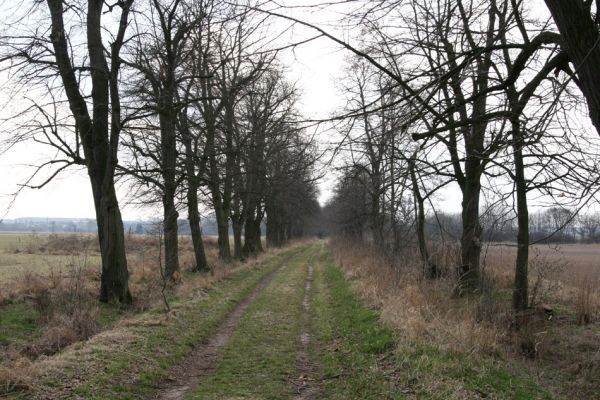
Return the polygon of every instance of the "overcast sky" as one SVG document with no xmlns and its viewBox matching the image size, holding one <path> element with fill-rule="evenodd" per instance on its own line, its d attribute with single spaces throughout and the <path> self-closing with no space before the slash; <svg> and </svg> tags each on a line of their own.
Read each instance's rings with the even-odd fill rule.
<svg viewBox="0 0 600 400">
<path fill-rule="evenodd" d="M 0 157 L 0 174 L 2 181 L 0 192 L 3 196 L 0 200 L 1 212 L 0 217 L 8 218 L 31 217 L 64 217 L 95 218 L 90 185 L 85 171 L 75 169 L 63 174 L 43 189 L 36 190 L 28 189 L 22 191 L 12 206 L 8 208 L 13 194 L 32 171 L 26 164 L 33 164 L 49 155 L 48 149 L 30 144 L 13 149 Z M 344 97 L 337 91 L 335 82 L 341 78 L 346 52 L 328 39 L 321 38 L 282 53 L 282 61 L 288 67 L 289 79 L 297 82 L 302 94 L 300 108 L 307 119 L 316 119 L 327 118 L 344 103 Z M 292 11 L 294 17 L 324 26 L 332 33 L 341 34 L 333 25 L 338 17 L 334 10 L 313 12 L 305 8 L 297 8 Z M 157 216 L 158 210 L 141 209 L 122 203 L 123 218 L 127 220 L 152 218 Z M 458 190 L 447 190 L 440 199 L 442 209 L 457 211 L 460 203 Z M 315 35 L 308 28 L 297 27 L 285 36 L 279 40 L 295 41 Z M 330 171 L 320 184 L 322 202 L 329 198 L 335 178 Z M 309 3 L 304 0 L 287 0 L 286 4 L 303 6 Z M 0 83 L 4 89 L 0 93 L 3 97 L 8 83 L 5 76 L 0 76 Z M 546 12 L 544 6 L 535 6 L 537 17 L 543 16 Z M 321 129 L 321 141 L 326 142 L 332 135 Z M 127 189 L 123 187 L 119 189 L 122 197 Z M 289 23 L 281 21 L 282 26 Z"/>
</svg>

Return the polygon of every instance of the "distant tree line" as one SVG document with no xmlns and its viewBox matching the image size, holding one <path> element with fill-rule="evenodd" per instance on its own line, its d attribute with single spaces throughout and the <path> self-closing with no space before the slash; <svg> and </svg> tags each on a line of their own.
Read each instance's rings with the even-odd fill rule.
<svg viewBox="0 0 600 400">
<path fill-rule="evenodd" d="M 97 233 L 97 225 L 95 219 L 61 218 L 36 218 L 24 217 L 26 218 L 9 219 L 5 219 L 0 222 L 0 231 L 11 232 L 62 233 L 60 232 L 71 233 Z M 124 220 L 123 223 L 126 234 L 151 234 L 155 228 L 157 220 Z M 201 228 L 203 235 L 217 236 L 218 232 L 215 218 L 210 214 L 201 219 Z M 188 219 L 179 218 L 177 222 L 178 224 L 178 233 L 181 235 L 191 235 L 191 227 Z M 263 237 L 266 231 L 264 222 L 261 228 Z M 233 232 L 230 227 L 230 236 Z"/>
</svg>

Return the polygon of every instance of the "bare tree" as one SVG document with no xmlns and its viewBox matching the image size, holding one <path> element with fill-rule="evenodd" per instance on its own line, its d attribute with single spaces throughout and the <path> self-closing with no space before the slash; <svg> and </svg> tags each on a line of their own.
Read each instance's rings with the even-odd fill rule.
<svg viewBox="0 0 600 400">
<path fill-rule="evenodd" d="M 136 36 L 135 47 L 130 50 L 134 58 L 126 63 L 141 74 L 133 94 L 144 104 L 145 112 L 144 124 L 137 128 L 152 135 L 152 131 L 148 132 L 148 126 L 155 126 L 159 136 L 152 140 L 154 149 L 144 148 L 148 140 L 138 140 L 136 131 L 132 130 L 127 144 L 135 154 L 131 157 L 134 164 L 124 171 L 134 176 L 142 183 L 151 183 L 159 190 L 163 211 L 164 225 L 165 273 L 168 279 L 173 279 L 174 274 L 179 270 L 178 247 L 178 213 L 176 205 L 176 197 L 181 176 L 178 172 L 178 119 L 181 107 L 179 94 L 188 82 L 196 78 L 194 71 L 187 68 L 189 58 L 194 56 L 190 39 L 204 16 L 202 8 L 195 10 L 189 2 L 181 1 L 166 3 L 160 0 L 152 0 L 148 5 L 148 9 L 138 13 L 136 19 Z M 139 154 L 146 154 L 153 162 L 154 168 L 149 175 L 146 167 L 139 165 Z M 205 263 L 199 252 L 200 264 Z"/>
<path fill-rule="evenodd" d="M 26 23 L 20 16 L 13 29 L 21 29 L 19 34 L 2 37 L 2 59 L 9 71 L 14 71 L 23 84 L 47 90 L 50 105 L 37 102 L 29 110 L 35 114 L 22 113 L 17 118 L 42 118 L 38 131 L 29 131 L 8 140 L 12 141 L 31 138 L 53 146 L 65 159 L 48 161 L 37 169 L 62 165 L 40 184 L 35 184 L 30 180 L 26 186 L 40 188 L 66 168 L 76 164 L 86 167 L 92 188 L 102 260 L 100 300 L 104 302 L 130 303 L 131 299 L 128 283 L 128 273 L 122 220 L 115 188 L 115 173 L 120 136 L 124 121 L 121 111 L 121 50 L 125 42 L 133 0 L 125 0 L 108 7 L 103 0 L 89 0 L 85 8 L 80 7 L 80 3 L 57 0 L 48 0 L 44 6 L 41 2 L 22 3 L 22 9 L 33 15 L 37 15 L 42 26 L 19 26 Z M 59 114 L 65 108 L 69 110 L 68 122 L 61 122 L 48 116 Z M 116 24 L 113 35 L 107 34 L 107 16 L 116 17 Z M 79 24 L 84 27 L 85 37 L 79 35 L 74 27 Z M 64 132 L 71 132 L 71 138 L 63 136 Z M 78 17 L 86 18 L 79 22 Z"/>
<path fill-rule="evenodd" d="M 229 220 L 231 213 L 233 194 L 233 183 L 236 161 L 236 152 L 234 140 L 236 119 L 236 107 L 240 91 L 260 76 L 265 66 L 269 64 L 273 56 L 266 53 L 259 54 L 255 57 L 252 49 L 261 38 L 256 38 L 257 22 L 252 19 L 251 11 L 233 6 L 221 10 L 220 18 L 207 25 L 200 41 L 196 45 L 202 50 L 196 57 L 198 71 L 204 78 L 199 81 L 198 100 L 193 104 L 201 117 L 206 139 L 205 151 L 206 163 L 206 173 L 204 181 L 209 190 L 218 228 L 219 255 L 222 259 L 231 260 L 231 251 L 229 237 Z"/>
</svg>

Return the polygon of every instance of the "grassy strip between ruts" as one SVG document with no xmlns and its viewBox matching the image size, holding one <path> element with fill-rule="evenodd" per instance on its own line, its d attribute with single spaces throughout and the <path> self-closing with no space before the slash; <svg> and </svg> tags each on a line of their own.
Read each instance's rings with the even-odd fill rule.
<svg viewBox="0 0 600 400">
<path fill-rule="evenodd" d="M 317 247 L 313 245 L 289 261 L 286 269 L 279 274 L 275 278 L 250 307 L 242 318 L 234 334 L 219 358 L 215 371 L 186 397 L 189 399 L 290 399 L 293 394 L 289 380 L 294 372 L 298 349 L 303 311 L 302 303 L 309 259 Z"/>
<path fill-rule="evenodd" d="M 138 316 L 121 326 L 98 335 L 87 342 L 40 363 L 40 384 L 33 393 L 23 394 L 23 398 L 65 399 L 74 398 L 97 399 L 138 399 L 148 395 L 165 376 L 171 366 L 182 360 L 195 344 L 208 337 L 225 317 L 244 297 L 248 295 L 261 279 L 296 255 L 305 250 L 305 245 L 267 259 L 257 267 L 248 267 L 232 274 L 209 289 L 199 290 L 194 299 L 187 301 L 173 300 L 171 313 L 167 316 L 159 312 L 151 312 Z"/>
<path fill-rule="evenodd" d="M 341 270 L 335 266 L 332 255 L 328 251 L 321 254 L 315 273 L 313 309 L 313 325 L 317 333 L 319 353 L 314 355 L 321 366 L 323 398 L 332 399 L 402 399 L 406 398 L 459 399 L 491 398 L 500 399 L 544 399 L 552 397 L 528 378 L 514 374 L 494 365 L 494 360 L 481 360 L 458 354 L 442 353 L 421 344 L 405 342 L 379 321 L 378 314 L 361 303 L 353 293 Z"/>
</svg>

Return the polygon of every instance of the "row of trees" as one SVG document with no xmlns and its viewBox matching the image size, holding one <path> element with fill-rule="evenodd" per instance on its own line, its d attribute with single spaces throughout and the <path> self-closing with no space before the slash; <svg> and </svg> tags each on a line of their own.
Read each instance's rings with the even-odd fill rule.
<svg viewBox="0 0 600 400">
<path fill-rule="evenodd" d="M 209 270 L 203 246 L 200 219 L 203 203 L 214 211 L 218 227 L 219 256 L 224 260 L 239 259 L 262 251 L 261 226 L 266 217 L 268 245 L 280 246 L 301 233 L 308 218 L 318 210 L 314 180 L 315 146 L 298 124 L 297 89 L 285 79 L 274 48 L 266 42 L 268 29 L 260 15 L 252 11 L 248 4 L 225 3 L 212 0 L 125 0 L 110 4 L 102 0 L 78 1 L 49 0 L 45 2 L 19 2 L 9 29 L 1 35 L 2 66 L 17 88 L 15 96 L 26 93 L 28 105 L 7 121 L 12 125 L 5 143 L 8 148 L 28 140 L 47 145 L 55 150 L 55 157 L 38 166 L 25 187 L 41 188 L 70 166 L 82 166 L 87 170 L 92 188 L 102 258 L 101 301 L 127 303 L 131 301 L 121 213 L 115 183 L 120 181 L 127 185 L 132 201 L 163 207 L 165 275 L 170 280 L 179 269 L 177 220 L 182 207 L 189 217 L 197 271 Z M 230 225 L 235 237 L 232 253 L 229 237 Z"/>
<path fill-rule="evenodd" d="M 485 225 L 502 224 L 514 218 L 518 246 L 513 297 L 514 310 L 522 310 L 528 307 L 528 252 L 537 218 L 530 222 L 529 203 L 537 198 L 582 208 L 596 195 L 598 180 L 598 141 L 578 119 L 585 101 L 593 124 L 598 128 L 597 67 L 593 60 L 600 52 L 597 19 L 591 8 L 593 1 L 547 1 L 559 31 L 548 21 L 535 21 L 526 2 L 517 0 L 411 0 L 394 2 L 374 0 L 365 2 L 348 17 L 350 21 L 360 21 L 362 28 L 361 47 L 336 40 L 354 53 L 349 62 L 345 91 L 350 93 L 344 121 L 336 126 L 344 138 L 340 151 L 346 156 L 340 172 L 341 176 L 331 206 L 339 233 L 363 240 L 369 239 L 391 252 L 410 235 L 415 236 L 426 277 L 435 278 L 438 274 L 427 247 L 426 215 L 436 211 L 437 197 L 441 189 L 452 186 L 458 189 L 461 200 L 460 229 L 461 262 L 458 268 L 458 293 L 479 291 L 481 287 L 480 260 Z"/>
</svg>

